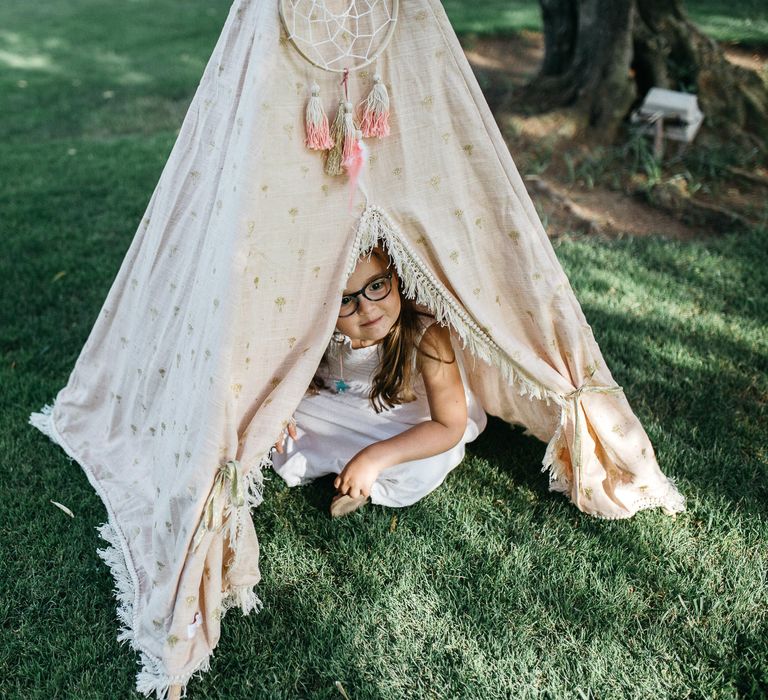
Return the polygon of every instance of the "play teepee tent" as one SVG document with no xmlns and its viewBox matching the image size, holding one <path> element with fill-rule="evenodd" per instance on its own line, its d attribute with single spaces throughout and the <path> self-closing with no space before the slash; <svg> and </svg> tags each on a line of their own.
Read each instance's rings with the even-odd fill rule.
<svg viewBox="0 0 768 700">
<path fill-rule="evenodd" d="M 53 403 L 29 419 L 80 464 L 106 506 L 109 520 L 100 529 L 109 546 L 100 551 L 116 579 L 122 634 L 142 656 L 137 689 L 162 696 L 171 684 L 186 684 L 193 672 L 204 669 L 219 638 L 221 617 L 228 608 L 257 609 L 258 545 L 249 510 L 261 501 L 261 470 L 269 464 L 269 450 L 304 395 L 334 330 L 340 293 L 359 255 L 379 241 L 387 248 L 410 295 L 449 325 L 483 409 L 548 441 L 545 460 L 552 488 L 567 495 L 582 512 L 605 518 L 625 518 L 646 507 L 682 511 L 683 499 L 659 468 L 647 436 L 610 373 L 544 231 L 439 0 L 235 0 L 139 228 L 68 381 Z"/>
</svg>

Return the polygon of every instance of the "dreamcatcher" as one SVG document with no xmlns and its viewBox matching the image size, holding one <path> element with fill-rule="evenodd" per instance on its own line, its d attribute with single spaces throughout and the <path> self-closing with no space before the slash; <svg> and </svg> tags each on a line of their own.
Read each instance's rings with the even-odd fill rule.
<svg viewBox="0 0 768 700">
<path fill-rule="evenodd" d="M 380 74 L 374 73 L 374 83 L 368 95 L 354 108 L 349 99 L 348 86 L 351 72 L 358 71 L 375 61 L 387 46 L 396 25 L 399 0 L 279 0 L 280 15 L 288 37 L 302 56 L 317 68 L 341 74 L 341 90 L 334 119 L 330 125 L 321 99 L 319 86 L 313 82 L 305 111 L 306 145 L 308 149 L 325 151 L 325 172 L 330 175 L 340 175 L 346 171 L 354 185 L 366 160 L 367 149 L 362 138 L 382 138 L 389 134 L 390 101 L 387 89 Z"/>
</svg>

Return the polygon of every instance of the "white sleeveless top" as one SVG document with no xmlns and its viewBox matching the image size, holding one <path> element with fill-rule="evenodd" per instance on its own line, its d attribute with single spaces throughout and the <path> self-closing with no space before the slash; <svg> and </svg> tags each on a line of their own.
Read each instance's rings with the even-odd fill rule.
<svg viewBox="0 0 768 700">
<path fill-rule="evenodd" d="M 306 393 L 294 414 L 297 424 L 297 440 L 287 437 L 285 453 L 273 453 L 273 469 L 291 486 L 306 483 L 325 474 L 341 472 L 350 459 L 373 443 L 386 440 L 402 433 L 420 423 L 432 420 L 423 379 L 420 373 L 415 374 L 413 386 L 416 400 L 376 412 L 369 399 L 373 377 L 379 365 L 380 343 L 355 350 L 347 338 L 342 344 L 331 341 L 325 355 L 327 362 L 318 367 L 318 377 L 324 380 L 328 388 L 314 394 Z M 426 458 L 406 462 L 386 468 L 370 488 L 373 503 L 398 507 L 414 503 L 439 485 L 450 471 L 463 460 L 466 443 L 475 439 L 486 426 L 487 416 L 469 387 L 462 362 L 462 356 L 452 335 L 451 340 L 464 386 L 467 406 L 467 425 L 460 441 L 448 450 Z M 433 318 L 420 316 L 419 343 L 426 328 L 434 322 Z M 345 391 L 336 393 L 335 382 L 341 378 L 340 361 L 343 362 L 343 376 L 347 386 Z"/>
<path fill-rule="evenodd" d="M 326 382 L 326 387 L 321 393 L 334 392 L 334 400 L 359 410 L 364 410 L 382 420 L 408 425 L 412 425 L 431 419 L 431 415 L 426 390 L 421 373 L 417 371 L 413 376 L 412 388 L 416 396 L 415 400 L 388 408 L 377 414 L 372 406 L 369 396 L 372 386 L 372 381 L 380 362 L 380 343 L 361 348 L 353 348 L 348 337 L 341 344 L 332 340 L 325 354 L 326 363 L 321 364 L 317 375 Z M 467 402 L 469 422 L 481 422 L 485 425 L 485 414 L 469 388 L 460 354 L 453 348 L 463 381 Z M 418 314 L 420 329 L 416 339 L 416 347 L 420 343 L 424 333 L 435 321 L 434 317 Z M 342 378 L 348 388 L 336 394 L 336 382 Z"/>
</svg>

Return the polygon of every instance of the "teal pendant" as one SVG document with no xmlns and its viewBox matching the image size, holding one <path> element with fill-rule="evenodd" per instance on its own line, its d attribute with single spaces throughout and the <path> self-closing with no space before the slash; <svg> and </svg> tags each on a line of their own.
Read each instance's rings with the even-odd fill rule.
<svg viewBox="0 0 768 700">
<path fill-rule="evenodd" d="M 349 385 L 342 379 L 335 381 L 335 386 L 337 390 L 338 393 L 342 393 L 348 389 Z"/>
</svg>

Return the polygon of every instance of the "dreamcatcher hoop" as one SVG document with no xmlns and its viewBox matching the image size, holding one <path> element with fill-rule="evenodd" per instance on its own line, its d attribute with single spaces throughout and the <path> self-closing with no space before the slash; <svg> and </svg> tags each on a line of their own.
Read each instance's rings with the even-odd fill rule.
<svg viewBox="0 0 768 700">
<path fill-rule="evenodd" d="M 281 20 L 290 41 L 303 58 L 320 69 L 331 72 L 357 71 L 375 61 L 387 47 L 395 29 L 398 16 L 399 0 L 339 0 L 347 8 L 336 14 L 328 10 L 327 3 L 331 0 L 279 0 L 278 8 Z"/>
</svg>

